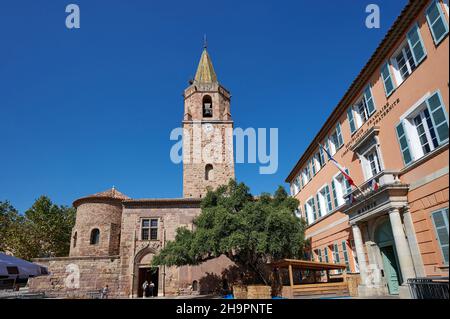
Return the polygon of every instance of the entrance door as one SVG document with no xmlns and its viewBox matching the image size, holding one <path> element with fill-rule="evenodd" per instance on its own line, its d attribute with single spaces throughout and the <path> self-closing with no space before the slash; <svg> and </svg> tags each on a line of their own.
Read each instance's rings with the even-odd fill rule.
<svg viewBox="0 0 450 319">
<path fill-rule="evenodd" d="M 397 265 L 395 252 L 394 248 L 391 244 L 390 246 L 381 247 L 380 249 L 382 257 L 384 269 L 384 276 L 387 282 L 390 295 L 391 294 L 399 294 L 399 273 Z"/>
<path fill-rule="evenodd" d="M 143 297 L 143 289 L 142 287 L 144 282 L 147 280 L 148 283 L 153 282 L 155 285 L 153 292 L 153 296 L 157 296 L 158 294 L 158 284 L 159 272 L 159 268 L 155 267 L 148 267 L 144 268 L 139 268 L 138 281 L 138 297 Z"/>
</svg>

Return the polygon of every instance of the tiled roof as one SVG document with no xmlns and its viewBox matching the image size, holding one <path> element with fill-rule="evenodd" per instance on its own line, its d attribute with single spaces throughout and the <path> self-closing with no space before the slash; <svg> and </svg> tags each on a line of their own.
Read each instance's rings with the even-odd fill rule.
<svg viewBox="0 0 450 319">
<path fill-rule="evenodd" d="M 101 192 L 88 196 L 89 197 L 102 197 L 109 198 L 125 200 L 131 198 L 122 193 L 117 190 L 114 187 L 105 191 Z"/>
<path fill-rule="evenodd" d="M 97 200 L 103 200 L 108 199 L 112 200 L 121 201 L 131 199 L 131 198 L 124 194 L 120 192 L 116 189 L 114 187 L 112 188 L 102 192 L 97 193 L 84 197 L 78 199 L 73 202 L 73 206 L 76 207 L 83 202 L 87 202 Z"/>
</svg>

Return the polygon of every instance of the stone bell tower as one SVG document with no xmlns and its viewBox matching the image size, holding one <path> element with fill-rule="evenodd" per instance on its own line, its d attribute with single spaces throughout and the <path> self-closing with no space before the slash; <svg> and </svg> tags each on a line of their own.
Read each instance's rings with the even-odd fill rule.
<svg viewBox="0 0 450 319">
<path fill-rule="evenodd" d="M 205 196 L 208 187 L 214 189 L 221 185 L 228 183 L 229 179 L 235 179 L 233 148 L 233 123 L 230 111 L 230 92 L 219 83 L 205 44 L 194 80 L 190 81 L 190 85 L 184 92 L 183 147 L 183 197 L 188 198 L 200 198 Z"/>
</svg>

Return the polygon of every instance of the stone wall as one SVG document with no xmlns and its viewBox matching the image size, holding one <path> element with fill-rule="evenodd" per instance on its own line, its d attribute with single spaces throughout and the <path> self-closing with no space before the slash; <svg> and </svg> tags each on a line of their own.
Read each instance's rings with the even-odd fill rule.
<svg viewBox="0 0 450 319">
<path fill-rule="evenodd" d="M 116 200 L 112 201 L 105 199 L 81 204 L 77 207 L 76 222 L 72 232 L 70 255 L 71 257 L 86 256 L 106 256 L 119 254 L 119 243 L 122 212 L 122 204 Z M 90 242 L 92 230 L 97 228 L 100 232 L 100 239 L 98 245 L 91 245 Z"/>
<path fill-rule="evenodd" d="M 50 275 L 30 279 L 29 286 L 31 292 L 45 292 L 47 296 L 61 298 L 90 298 L 89 292 L 98 291 L 108 284 L 111 298 L 119 296 L 119 273 L 120 259 L 117 255 L 108 257 L 85 257 L 75 258 L 69 257 L 63 258 L 37 259 L 33 262 L 48 268 Z"/>
<path fill-rule="evenodd" d="M 186 152 L 183 161 L 183 196 L 186 198 L 200 198 L 205 196 L 208 187 L 215 189 L 220 185 L 227 184 L 229 180 L 235 178 L 233 151 L 233 137 L 232 132 L 233 126 L 232 122 L 228 123 L 210 123 L 212 129 L 206 132 L 206 126 L 198 123 L 184 123 L 185 134 L 183 142 L 183 148 Z M 205 177 L 207 164 L 212 165 L 212 173 L 207 181 Z M 208 154 L 206 159 L 204 154 Z"/>
<path fill-rule="evenodd" d="M 185 110 L 183 126 L 184 130 L 183 141 L 183 196 L 186 198 L 199 198 L 205 195 L 207 191 L 207 187 L 216 188 L 221 185 L 228 183 L 229 179 L 235 179 L 233 148 L 233 136 L 232 132 L 233 126 L 230 109 L 230 93 L 217 83 L 205 85 L 198 84 L 190 87 L 185 91 Z M 209 118 L 203 118 L 203 99 L 206 95 L 210 96 L 212 100 L 213 116 Z M 212 174 L 209 180 L 205 179 L 206 164 L 212 165 Z M 205 153 L 209 157 L 205 159 Z M 206 126 L 210 127 L 209 131 Z"/>
<path fill-rule="evenodd" d="M 192 221 L 202 210 L 196 205 L 192 206 L 180 203 L 167 203 L 163 205 L 156 204 L 149 201 L 148 203 L 140 203 L 137 208 L 133 203 L 125 203 L 122 222 L 120 279 L 121 285 L 121 293 L 123 297 L 136 296 L 138 287 L 138 267 L 151 267 L 150 260 L 164 246 L 165 242 L 174 240 L 176 235 L 176 228 L 185 227 L 189 229 L 193 227 Z M 189 291 L 195 280 L 200 286 L 213 288 L 221 283 L 221 274 L 228 267 L 232 265 L 231 261 L 224 256 L 195 267 L 186 266 L 182 267 L 159 267 L 158 295 L 174 296 Z M 158 218 L 158 240 L 141 240 L 141 226 L 143 218 Z M 201 291 L 206 294 L 209 291 Z"/>
</svg>

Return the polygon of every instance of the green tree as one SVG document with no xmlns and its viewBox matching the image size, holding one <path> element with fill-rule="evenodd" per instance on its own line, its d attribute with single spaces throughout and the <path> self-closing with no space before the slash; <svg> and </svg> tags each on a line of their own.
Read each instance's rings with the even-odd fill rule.
<svg viewBox="0 0 450 319">
<path fill-rule="evenodd" d="M 71 233 L 75 220 L 75 209 L 53 204 L 49 198 L 45 196 L 40 196 L 35 202 L 30 209 L 27 210 L 24 215 L 19 215 L 15 209 L 6 202 L 0 205 L 1 218 L 0 233 L 1 238 L 0 245 L 0 250 L 7 250 L 13 253 L 17 257 L 29 260 L 33 258 L 67 256 L 69 252 L 70 246 Z"/>
<path fill-rule="evenodd" d="M 35 202 L 30 209 L 25 212 L 25 229 L 30 242 L 34 247 L 29 249 L 33 258 L 40 257 L 48 257 L 67 256 L 69 252 L 70 246 L 71 232 L 75 222 L 75 209 L 64 206 L 60 206 L 53 204 L 49 198 L 45 196 L 40 196 Z"/>
<path fill-rule="evenodd" d="M 273 196 L 266 193 L 257 198 L 253 197 L 245 184 L 231 180 L 228 185 L 221 186 L 216 191 L 209 191 L 202 202 L 202 212 L 194 221 L 194 231 L 179 227 L 174 241 L 170 241 L 153 259 L 153 264 L 171 266 L 196 265 L 225 254 L 241 271 L 243 281 L 268 283 L 267 262 L 285 258 L 299 258 L 303 255 L 305 224 L 303 220 L 296 217 L 294 213 L 299 204 L 298 200 L 288 196 L 284 188 L 280 187 Z"/>
<path fill-rule="evenodd" d="M 4 202 L 0 201 L 0 251 L 9 251 L 11 243 L 10 239 L 16 228 L 22 218 L 19 214 L 17 210 L 7 201 Z"/>
</svg>

